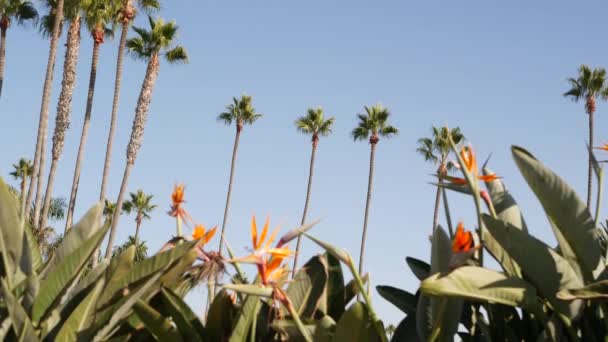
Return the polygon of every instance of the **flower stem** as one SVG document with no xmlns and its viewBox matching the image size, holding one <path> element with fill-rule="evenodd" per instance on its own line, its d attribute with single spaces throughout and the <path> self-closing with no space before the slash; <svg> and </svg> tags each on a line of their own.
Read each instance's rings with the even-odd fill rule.
<svg viewBox="0 0 608 342">
<path fill-rule="evenodd" d="M 285 296 L 285 299 L 286 303 L 284 303 L 296 325 L 297 328 L 302 335 L 306 342 L 312 342 L 313 340 L 309 333 L 306 329 L 288 296 Z"/>
<path fill-rule="evenodd" d="M 182 226 L 181 217 L 178 215 L 176 218 L 176 225 L 177 237 L 182 237 Z"/>
</svg>

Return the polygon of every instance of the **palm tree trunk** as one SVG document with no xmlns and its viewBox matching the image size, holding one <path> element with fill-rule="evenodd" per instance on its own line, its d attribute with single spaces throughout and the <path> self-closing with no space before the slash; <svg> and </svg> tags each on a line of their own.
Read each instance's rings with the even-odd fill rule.
<svg viewBox="0 0 608 342">
<path fill-rule="evenodd" d="M 141 223 L 141 218 L 138 217 L 137 221 L 136 219 L 136 225 L 135 240 L 135 245 L 138 246 L 139 240 L 139 234 Z"/>
<path fill-rule="evenodd" d="M 129 143 L 127 147 L 127 156 L 126 154 L 127 163 L 116 205 L 116 209 L 112 221 L 108 243 L 106 250 L 105 258 L 108 259 L 111 257 L 113 244 L 123 202 L 124 195 L 127 190 L 128 179 L 132 168 L 135 162 L 138 152 L 142 145 L 145 126 L 148 111 L 151 100 L 154 87 L 159 71 L 159 62 L 158 55 L 153 55 L 150 59 L 139 95 Z"/>
<path fill-rule="evenodd" d="M 241 129 L 240 123 L 237 123 L 237 128 L 234 143 L 232 155 L 229 182 L 227 194 L 224 214 L 221 233 L 220 238 L 219 248 L 218 252 L 221 254 L 223 246 L 223 241 L 225 236 L 225 232 L 229 211 L 230 202 L 232 191 L 234 175 L 236 159 L 239 144 Z"/>
<path fill-rule="evenodd" d="M 42 203 L 43 180 L 44 172 L 44 166 L 46 159 L 46 143 L 48 132 L 48 126 L 45 126 L 42 137 L 44 142 L 41 146 L 40 150 L 39 161 L 39 171 L 37 177 L 36 193 L 34 205 L 34 215 L 33 219 L 34 225 L 38 225 L 40 221 L 39 220 Z M 47 121 L 48 119 L 48 112 L 47 114 Z"/>
<path fill-rule="evenodd" d="M 0 98 L 1 96 L 4 77 L 5 57 L 6 39 L 6 35 L 7 27 L 5 27 L 0 21 L 0 27 L 1 25 L 0 32 Z"/>
<path fill-rule="evenodd" d="M 40 174 L 43 174 L 44 164 L 44 158 L 41 157 L 45 150 L 46 138 L 46 129 L 48 122 L 48 116 L 49 104 L 51 96 L 52 81 L 57 49 L 57 44 L 59 39 L 61 26 L 63 22 L 63 14 L 64 0 L 57 0 L 56 15 L 50 45 L 49 53 L 41 103 L 41 107 L 37 135 L 37 139 L 34 158 L 33 170 L 30 182 L 26 204 L 28 205 L 32 201 L 35 184 L 38 184 L 37 180 Z"/>
<path fill-rule="evenodd" d="M 108 241 L 105 254 L 105 259 L 109 260 L 112 255 L 112 251 L 115 238 L 116 229 L 120 216 L 121 210 L 118 208 L 122 208 L 124 195 L 127 190 L 128 181 L 133 164 L 127 162 L 125 169 L 116 205 L 116 209 L 113 216 L 112 220 L 112 224 Z"/>
<path fill-rule="evenodd" d="M 25 208 L 26 192 L 25 194 L 26 189 L 27 175 L 23 174 L 20 187 L 21 187 L 20 202 L 20 209 L 21 217 L 24 217 L 25 213 Z"/>
<path fill-rule="evenodd" d="M 76 200 L 80 177 L 82 163 L 84 155 L 84 151 L 88 135 L 90 124 L 92 109 L 94 95 L 98 61 L 99 57 L 100 43 L 96 41 L 94 44 L 93 49 L 92 61 L 90 73 L 89 88 L 88 92 L 86 110 L 77 157 L 73 180 L 72 188 L 68 207 L 65 230 L 67 232 L 72 225 L 74 209 Z"/>
<path fill-rule="evenodd" d="M 587 194 L 587 206 L 591 212 L 591 197 L 592 187 L 593 167 L 592 160 L 593 158 L 592 153 L 594 137 L 594 111 L 589 111 L 588 115 L 589 117 L 589 156 L 588 171 Z"/>
<path fill-rule="evenodd" d="M 129 23 L 123 23 L 122 28 L 121 37 L 118 50 L 114 88 L 114 92 L 112 109 L 110 126 L 107 143 L 103 173 L 100 194 L 100 200 L 103 201 L 106 196 L 106 191 L 109 175 L 113 143 L 115 133 L 121 85 L 123 69 L 124 52 L 129 28 Z"/>
<path fill-rule="evenodd" d="M 300 225 L 302 226 L 305 224 L 308 210 L 311 192 L 311 188 L 314 171 L 314 165 L 316 152 L 318 141 L 313 139 L 312 146 L 312 150 L 310 160 L 308 181 L 307 190 L 304 208 Z M 301 236 L 298 236 L 294 258 L 292 273 L 292 278 L 294 278 L 296 273 L 297 267 L 297 262 L 300 250 L 301 244 Z"/>
<path fill-rule="evenodd" d="M 65 140 L 65 134 L 70 124 L 70 116 L 72 100 L 76 78 L 77 66 L 80 43 L 80 33 L 81 19 L 78 14 L 71 22 L 68 32 L 66 44 L 67 46 L 64 61 L 62 85 L 61 91 L 58 102 L 53 138 L 52 161 L 50 170 L 47 182 L 47 186 L 44 198 L 44 203 L 40 219 L 41 221 L 41 227 L 45 227 L 47 222 L 47 217 L 51 202 L 53 187 L 57 166 L 60 158 L 62 154 Z"/>
<path fill-rule="evenodd" d="M 359 266 L 359 274 L 363 274 L 363 270 L 365 249 L 367 230 L 369 211 L 371 199 L 373 184 L 374 163 L 375 155 L 376 143 L 371 143 L 370 156 L 369 169 L 368 184 L 366 204 L 365 210 L 364 223 L 363 227 L 361 244 Z"/>
</svg>

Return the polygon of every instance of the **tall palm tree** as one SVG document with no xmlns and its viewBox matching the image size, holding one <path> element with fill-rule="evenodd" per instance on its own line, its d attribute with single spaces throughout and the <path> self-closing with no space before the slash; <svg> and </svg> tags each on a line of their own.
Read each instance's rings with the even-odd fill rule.
<svg viewBox="0 0 608 342">
<path fill-rule="evenodd" d="M 369 136 L 370 150 L 370 158 L 367 195 L 360 253 L 359 268 L 360 274 L 363 274 L 363 268 L 365 248 L 369 211 L 371 201 L 374 167 L 376 145 L 380 141 L 380 137 L 384 137 L 388 138 L 399 133 L 396 127 L 389 125 L 388 120 L 390 116 L 389 110 L 381 105 L 379 104 L 370 107 L 364 106 L 366 114 L 358 114 L 359 122 L 357 127 L 350 133 L 355 141 L 367 139 Z"/>
<path fill-rule="evenodd" d="M 454 128 L 450 130 L 446 127 L 438 128 L 432 125 L 432 137 L 419 138 L 417 151 L 426 161 L 438 166 L 437 170 L 438 182 L 440 185 L 443 181 L 443 176 L 447 175 L 448 170 L 452 167 L 452 163 L 448 163 L 448 157 L 451 151 L 449 140 L 450 135 L 456 144 L 460 143 L 465 138 L 458 127 Z M 441 186 L 438 186 L 436 192 L 432 231 L 436 228 L 438 223 L 439 209 L 442 191 Z"/>
<path fill-rule="evenodd" d="M 135 213 L 136 230 L 134 236 L 135 242 L 137 245 L 141 224 L 144 219 L 150 219 L 150 214 L 153 210 L 157 208 L 157 205 L 151 203 L 153 195 L 147 195 L 140 188 L 136 193 L 130 192 L 130 199 L 123 203 L 122 210 L 127 214 Z"/>
<path fill-rule="evenodd" d="M 38 14 L 32 2 L 20 0 L 4 0 L 0 2 L 0 95 L 1 97 L 4 78 L 5 55 L 6 45 L 6 34 L 12 20 L 14 19 L 19 23 L 23 23 L 26 21 L 33 21 L 37 18 Z"/>
<path fill-rule="evenodd" d="M 70 124 L 70 116 L 72 104 L 72 100 L 76 79 L 77 65 L 79 53 L 81 24 L 81 14 L 80 0 L 69 0 L 65 3 L 64 10 L 64 18 L 70 22 L 66 40 L 66 48 L 63 69 L 62 85 L 60 95 L 58 100 L 53 137 L 52 158 L 50 169 L 47 182 L 42 211 L 40 218 L 42 227 L 46 226 L 47 214 L 50 207 L 54 182 L 58 164 L 63 151 L 66 132 Z M 51 11 L 43 20 L 43 31 L 49 32 L 51 24 L 54 23 L 54 1 L 50 0 L 48 4 Z"/>
<path fill-rule="evenodd" d="M 84 155 L 84 151 L 88 135 L 90 124 L 95 88 L 100 47 L 104 42 L 104 36 L 112 34 L 112 30 L 108 27 L 114 24 L 115 14 L 119 5 L 119 0 L 89 0 L 84 3 L 83 9 L 85 22 L 93 40 L 92 60 L 90 72 L 89 84 L 85 114 L 73 178 L 71 193 L 69 201 L 65 229 L 67 231 L 71 227 L 79 183 L 82 163 Z"/>
<path fill-rule="evenodd" d="M 236 125 L 236 131 L 232 155 L 228 189 L 222 226 L 219 245 L 219 253 L 222 252 L 223 243 L 229 211 L 230 202 L 233 184 L 236 159 L 241 132 L 242 132 L 244 125 L 251 125 L 263 115 L 256 112 L 256 111 L 252 104 L 252 97 L 247 95 L 243 95 L 240 99 L 233 97 L 233 103 L 226 106 L 226 111 L 219 114 L 217 120 L 229 125 L 230 125 L 234 122 Z"/>
<path fill-rule="evenodd" d="M 102 213 L 103 216 L 106 222 L 111 222 L 111 220 L 115 212 L 116 208 L 116 203 L 113 202 L 106 199 L 104 202 L 104 207 Z"/>
<path fill-rule="evenodd" d="M 148 64 L 138 100 L 129 143 L 127 147 L 126 157 L 127 161 L 117 202 L 117 208 L 122 208 L 123 199 L 128 183 L 129 176 L 135 162 L 138 152 L 142 145 L 145 125 L 155 83 L 159 72 L 161 55 L 170 64 L 189 62 L 185 47 L 173 45 L 177 37 L 178 26 L 173 22 L 165 23 L 161 18 L 155 19 L 149 16 L 150 31 L 135 26 L 134 29 L 138 36 L 127 41 L 127 48 L 138 59 L 146 60 Z M 119 220 L 119 210 L 116 210 L 112 222 L 105 258 L 109 259 L 112 254 L 112 249 Z"/>
<path fill-rule="evenodd" d="M 589 134 L 589 146 L 593 148 L 594 134 L 594 114 L 596 110 L 596 97 L 600 95 L 606 81 L 606 71 L 602 68 L 598 68 L 591 70 L 589 66 L 581 64 L 577 78 L 568 78 L 571 88 L 562 95 L 570 98 L 577 103 L 580 99 L 585 101 L 585 110 L 588 116 Z M 593 158 L 591 149 L 589 149 L 589 155 L 587 187 L 587 207 L 591 209 L 592 173 L 592 160 Z"/>
<path fill-rule="evenodd" d="M 17 164 L 13 164 L 14 171 L 9 174 L 20 182 L 20 201 L 21 215 L 23 216 L 25 212 L 26 196 L 25 191 L 26 187 L 27 179 L 33 172 L 32 168 L 32 163 L 29 159 L 21 158 Z"/>
<path fill-rule="evenodd" d="M 104 200 L 106 195 L 106 190 L 109 174 L 112 150 L 116 124 L 122 78 L 124 54 L 127 38 L 129 28 L 137 13 L 132 0 L 122 0 L 122 5 L 117 14 L 117 21 L 122 25 L 121 36 L 118 48 L 118 52 L 116 64 L 116 68 L 112 109 L 110 121 L 110 126 L 107 143 L 104 166 L 100 194 L 100 200 Z M 145 11 L 161 8 L 158 0 L 138 0 L 139 7 Z"/>
<path fill-rule="evenodd" d="M 327 136 L 332 133 L 332 126 L 336 118 L 332 117 L 325 119 L 323 109 L 319 107 L 320 108 L 309 108 L 306 115 L 299 118 L 295 121 L 296 128 L 303 134 L 311 135 L 312 149 L 310 160 L 306 197 L 301 222 L 301 226 L 305 224 L 310 200 L 312 181 L 314 169 L 315 156 L 320 136 Z M 297 261 L 301 244 L 301 236 L 298 236 L 292 272 L 292 277 L 295 277 L 297 266 Z"/>
</svg>

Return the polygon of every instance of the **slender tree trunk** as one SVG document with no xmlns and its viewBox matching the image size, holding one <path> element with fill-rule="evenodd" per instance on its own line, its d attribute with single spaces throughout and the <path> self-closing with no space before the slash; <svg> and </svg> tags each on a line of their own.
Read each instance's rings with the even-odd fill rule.
<svg viewBox="0 0 608 342">
<path fill-rule="evenodd" d="M 47 186 L 44 198 L 44 204 L 40 219 L 42 228 L 46 226 L 48 212 L 51 204 L 54 181 L 59 160 L 62 154 L 65 140 L 65 134 L 70 124 L 70 116 L 72 100 L 76 79 L 77 65 L 80 42 L 80 34 L 81 18 L 78 16 L 71 21 L 67 36 L 66 48 L 63 71 L 62 87 L 58 102 L 55 123 L 55 128 L 53 136 L 52 161 L 47 182 Z"/>
<path fill-rule="evenodd" d="M 121 37 L 118 49 L 118 53 L 116 67 L 113 102 L 111 116 L 110 126 L 107 143 L 103 173 L 100 194 L 100 200 L 103 201 L 106 196 L 106 191 L 109 175 L 112 152 L 113 145 L 113 141 L 115 133 L 121 85 L 123 69 L 124 52 L 129 28 L 129 22 L 123 23 L 122 28 Z"/>
<path fill-rule="evenodd" d="M 439 213 L 441 197 L 442 189 L 441 185 L 443 182 L 444 170 L 443 160 L 441 160 L 440 165 L 437 171 L 438 177 L 438 182 L 439 186 L 437 186 L 434 208 L 434 209 L 432 232 L 433 233 L 436 228 L 438 224 L 439 217 Z"/>
<path fill-rule="evenodd" d="M 37 135 L 37 139 L 34 158 L 33 170 L 30 182 L 26 204 L 27 206 L 32 200 L 35 186 L 39 183 L 38 181 L 39 175 L 44 173 L 44 158 L 41 157 L 46 148 L 46 130 L 48 122 L 48 116 L 49 104 L 51 96 L 52 81 L 57 49 L 57 44 L 59 39 L 61 26 L 63 22 L 63 14 L 64 0 L 57 0 L 56 15 L 50 45 L 49 53 L 41 103 L 41 107 Z"/>
<path fill-rule="evenodd" d="M 447 193 L 445 189 L 442 189 L 442 195 L 444 208 L 446 220 L 450 236 L 450 238 L 454 238 L 454 232 L 451 218 L 449 206 L 448 204 Z"/>
<path fill-rule="evenodd" d="M 89 130 L 92 111 L 93 100 L 94 96 L 98 60 L 101 43 L 97 41 L 95 41 L 93 48 L 92 62 L 91 67 L 86 109 L 82 132 L 76 162 L 70 199 L 68 203 L 68 207 L 65 230 L 67 232 L 72 225 L 74 209 L 77 195 L 84 152 Z"/>
<path fill-rule="evenodd" d="M 138 213 L 138 217 L 136 221 L 136 225 L 135 240 L 135 245 L 138 246 L 139 240 L 139 235 L 141 223 L 141 219 L 139 214 Z"/>
<path fill-rule="evenodd" d="M 1 97 L 4 78 L 5 57 L 6 39 L 6 34 L 7 28 L 4 23 L 3 23 L 5 19 L 3 18 L 1 19 L 0 20 L 0 97 Z M 5 24 L 8 25 L 8 22 Z"/>
<path fill-rule="evenodd" d="M 44 142 L 41 146 L 39 158 L 39 171 L 37 177 L 36 193 L 34 205 L 34 217 L 33 219 L 34 225 L 38 225 L 40 221 L 39 219 L 41 210 L 42 202 L 43 181 L 44 177 L 44 167 L 46 160 L 46 144 L 48 132 L 48 126 L 45 126 L 44 128 L 42 137 Z M 47 114 L 47 121 L 48 119 L 48 112 Z"/>
<path fill-rule="evenodd" d="M 225 232 L 228 218 L 230 202 L 232 191 L 234 175 L 236 159 L 239 144 L 240 136 L 242 129 L 242 123 L 237 122 L 237 128 L 234 143 L 232 155 L 229 182 L 227 194 L 224 214 L 221 233 L 220 237 L 219 250 L 218 250 L 221 255 L 222 251 L 223 245 L 223 240 L 225 236 Z"/>
<path fill-rule="evenodd" d="M 361 244 L 359 266 L 359 273 L 363 274 L 364 266 L 364 259 L 365 249 L 367 230 L 369 211 L 373 186 L 374 161 L 375 157 L 375 151 L 377 142 L 371 142 L 370 155 L 369 169 L 368 184 L 366 204 L 365 210 L 364 223 L 363 227 Z"/>
<path fill-rule="evenodd" d="M 20 200 L 20 208 L 21 217 L 24 217 L 25 213 L 25 208 L 26 192 L 25 194 L 26 188 L 27 176 L 28 175 L 24 174 L 21 180 L 21 184 L 20 185 L 21 189 Z"/>
<path fill-rule="evenodd" d="M 126 154 L 127 163 L 116 205 L 116 210 L 113 217 L 105 257 L 107 260 L 111 257 L 116 231 L 119 221 L 120 214 L 123 203 L 123 197 L 127 190 L 128 180 L 131 170 L 136 160 L 138 151 L 142 147 L 145 125 L 154 87 L 159 71 L 159 62 L 158 55 L 153 55 L 150 59 L 140 93 L 137 104 L 135 116 L 133 123 L 131 135 Z"/>
<path fill-rule="evenodd" d="M 594 110 L 590 110 L 588 114 L 589 118 L 589 156 L 588 171 L 587 194 L 587 206 L 591 213 L 591 201 L 592 191 L 593 173 L 593 169 L 592 158 L 593 160 L 592 152 L 594 137 Z"/>
<path fill-rule="evenodd" d="M 314 172 L 314 166 L 315 158 L 318 142 L 318 137 L 316 140 L 313 136 L 312 147 L 309 169 L 309 173 L 305 203 L 300 226 L 302 226 L 305 224 L 310 200 L 312 181 Z M 294 258 L 292 273 L 292 278 L 295 278 L 297 267 L 297 263 L 301 245 L 301 236 L 298 236 Z"/>
</svg>

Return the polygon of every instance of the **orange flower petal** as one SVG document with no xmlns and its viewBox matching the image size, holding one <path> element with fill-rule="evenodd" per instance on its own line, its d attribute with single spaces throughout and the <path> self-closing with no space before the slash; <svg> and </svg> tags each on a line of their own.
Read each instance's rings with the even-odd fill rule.
<svg viewBox="0 0 608 342">
<path fill-rule="evenodd" d="M 463 178 L 460 178 L 454 177 L 449 180 L 452 184 L 459 185 L 464 185 L 468 182 Z"/>
<path fill-rule="evenodd" d="M 259 249 L 260 246 L 264 241 L 268 232 L 269 224 L 269 218 L 267 215 L 263 229 L 257 244 L 254 248 Z"/>
<path fill-rule="evenodd" d="M 217 226 L 206 232 L 203 239 L 203 243 L 205 244 L 212 239 L 215 234 L 217 230 Z"/>
<path fill-rule="evenodd" d="M 254 250 L 257 249 L 257 226 L 256 222 L 255 215 L 252 217 L 251 230 L 252 242 Z"/>
<path fill-rule="evenodd" d="M 264 249 L 269 249 L 270 246 L 274 241 L 279 230 L 279 227 L 276 227 L 268 239 L 268 240 L 264 246 Z"/>
<path fill-rule="evenodd" d="M 198 240 L 199 240 L 205 236 L 205 235 L 206 230 L 204 226 L 205 225 L 199 224 L 197 225 L 196 225 L 192 234 L 193 239 Z"/>
</svg>

